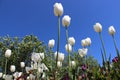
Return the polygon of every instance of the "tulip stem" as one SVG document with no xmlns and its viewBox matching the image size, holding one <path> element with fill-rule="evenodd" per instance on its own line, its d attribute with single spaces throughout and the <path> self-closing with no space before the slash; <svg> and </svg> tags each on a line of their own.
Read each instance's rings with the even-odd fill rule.
<svg viewBox="0 0 120 80">
<path fill-rule="evenodd" d="M 7 59 L 6 57 L 5 69 L 5 74 L 6 76 L 7 64 Z"/>
<path fill-rule="evenodd" d="M 70 76 L 70 52 L 68 50 L 68 73 Z M 67 46 L 69 50 L 68 41 L 68 28 L 66 26 L 66 36 Z"/>
<path fill-rule="evenodd" d="M 58 16 L 58 37 L 57 48 L 57 52 L 56 65 L 56 69 L 57 67 L 58 55 L 60 43 L 60 16 Z"/>
<path fill-rule="evenodd" d="M 103 41 L 102 36 L 100 31 L 99 33 L 100 39 L 102 44 L 103 50 L 104 51 L 105 61 L 107 61 L 106 52 Z"/>
<path fill-rule="evenodd" d="M 57 63 L 58 59 L 58 55 L 60 44 L 60 16 L 58 16 L 58 36 L 57 47 L 57 51 L 56 64 L 56 69 L 58 69 Z M 57 74 L 55 76 L 55 80 L 56 80 Z"/>
<path fill-rule="evenodd" d="M 114 38 L 114 35 L 112 35 L 113 40 L 116 51 L 118 58 L 119 56 L 119 51 L 117 47 L 116 42 Z"/>
</svg>

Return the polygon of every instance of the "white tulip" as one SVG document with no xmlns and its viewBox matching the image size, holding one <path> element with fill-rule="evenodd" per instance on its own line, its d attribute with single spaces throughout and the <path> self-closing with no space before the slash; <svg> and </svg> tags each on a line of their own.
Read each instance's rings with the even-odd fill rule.
<svg viewBox="0 0 120 80">
<path fill-rule="evenodd" d="M 30 80 L 30 77 L 28 75 L 27 80 Z"/>
<path fill-rule="evenodd" d="M 13 78 L 13 76 L 11 75 L 6 75 L 4 79 L 7 80 L 12 80 Z"/>
<path fill-rule="evenodd" d="M 25 66 L 25 63 L 24 62 L 20 62 L 21 69 L 22 68 L 26 67 Z"/>
<path fill-rule="evenodd" d="M 30 67 L 29 67 L 25 67 L 26 73 L 30 73 L 28 72 L 34 69 Z"/>
<path fill-rule="evenodd" d="M 114 27 L 115 26 L 110 26 L 108 29 L 110 35 L 114 35 L 116 31 Z"/>
<path fill-rule="evenodd" d="M 10 67 L 10 71 L 13 72 L 14 72 L 16 68 L 15 69 L 15 65 L 11 65 Z"/>
<path fill-rule="evenodd" d="M 37 69 L 38 67 L 38 65 L 36 61 L 33 65 L 33 69 Z"/>
<path fill-rule="evenodd" d="M 39 68 L 38 67 L 38 72 L 41 73 L 43 73 L 43 69 Z"/>
<path fill-rule="evenodd" d="M 16 79 L 22 75 L 22 72 L 15 72 L 13 75 L 15 79 Z"/>
<path fill-rule="evenodd" d="M 9 49 L 7 49 L 5 53 L 5 57 L 8 58 L 11 56 L 11 50 Z"/>
<path fill-rule="evenodd" d="M 78 52 L 81 57 L 83 57 L 87 55 L 87 53 L 88 49 L 86 48 L 81 48 L 83 49 L 79 49 Z"/>
<path fill-rule="evenodd" d="M 96 23 L 94 26 L 94 30 L 97 32 L 101 32 L 102 30 L 102 25 L 100 23 Z"/>
<path fill-rule="evenodd" d="M 89 46 L 91 45 L 91 40 L 88 36 L 85 40 L 86 45 Z"/>
<path fill-rule="evenodd" d="M 72 46 L 70 44 L 66 44 L 65 47 L 66 50 L 69 54 L 72 50 Z"/>
<path fill-rule="evenodd" d="M 0 79 L 2 77 L 3 73 L 1 71 L 0 74 Z"/>
<path fill-rule="evenodd" d="M 32 53 L 31 60 L 35 62 L 38 62 L 40 58 L 39 54 L 37 53 Z"/>
<path fill-rule="evenodd" d="M 74 37 L 69 37 L 68 42 L 69 44 L 73 46 L 75 44 L 75 40 Z"/>
<path fill-rule="evenodd" d="M 74 67 L 75 65 L 75 61 L 71 61 L 71 66 Z"/>
<path fill-rule="evenodd" d="M 62 64 L 59 60 L 57 63 L 57 67 L 62 67 Z"/>
<path fill-rule="evenodd" d="M 64 58 L 64 54 L 62 53 L 60 53 L 58 60 L 62 62 L 63 62 Z"/>
<path fill-rule="evenodd" d="M 45 72 L 42 74 L 42 79 L 44 79 L 46 75 Z"/>
<path fill-rule="evenodd" d="M 54 12 L 55 16 L 61 16 L 62 15 L 64 10 L 63 11 L 63 7 L 61 3 L 55 3 L 54 6 Z"/>
<path fill-rule="evenodd" d="M 30 80 L 35 80 L 35 76 L 32 74 L 30 74 L 29 77 Z"/>
<path fill-rule="evenodd" d="M 82 47 L 86 47 L 87 45 L 85 39 L 84 39 L 80 41 L 82 42 L 81 43 Z"/>
<path fill-rule="evenodd" d="M 58 61 L 63 62 L 64 58 L 64 54 L 59 52 L 58 53 Z M 57 54 L 57 53 L 56 51 L 54 55 L 54 56 L 56 60 Z"/>
<path fill-rule="evenodd" d="M 44 53 L 39 53 L 41 61 L 42 60 L 45 58 Z"/>
<path fill-rule="evenodd" d="M 49 40 L 48 44 L 49 48 L 53 48 L 55 44 L 55 40 L 54 39 L 50 39 L 52 40 Z"/>
<path fill-rule="evenodd" d="M 62 19 L 62 23 L 64 27 L 68 27 L 70 25 L 71 19 L 68 15 L 65 15 Z"/>
<path fill-rule="evenodd" d="M 6 78 L 6 74 L 3 74 L 2 78 L 5 79 Z"/>
<path fill-rule="evenodd" d="M 35 62 L 35 63 L 39 61 L 43 61 L 41 60 L 44 59 L 44 53 L 37 53 L 33 52 L 31 58 L 31 60 Z"/>
</svg>

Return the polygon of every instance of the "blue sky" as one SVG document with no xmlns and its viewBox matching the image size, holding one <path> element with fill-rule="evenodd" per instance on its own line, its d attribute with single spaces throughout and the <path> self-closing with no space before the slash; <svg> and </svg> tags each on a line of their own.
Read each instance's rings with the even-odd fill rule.
<svg viewBox="0 0 120 80">
<path fill-rule="evenodd" d="M 115 40 L 116 38 L 117 45 L 120 50 L 120 42 L 119 44 L 120 38 L 120 12 L 119 10 L 120 6 L 119 4 L 120 2 L 119 0 L 72 0 L 0 0 L 0 36 L 5 36 L 8 34 L 12 37 L 16 36 L 21 37 L 25 36 L 26 35 L 33 34 L 39 37 L 40 40 L 44 41 L 47 46 L 47 44 L 49 39 L 55 39 L 57 43 L 57 18 L 58 17 L 54 16 L 53 10 L 53 6 L 55 2 L 61 2 L 64 8 L 64 14 L 61 16 L 61 20 L 64 15 L 70 15 L 71 19 L 71 23 L 69 29 L 69 35 L 70 37 L 74 37 L 76 40 L 75 49 L 77 52 L 78 48 L 82 48 L 81 45 L 81 40 L 87 37 L 90 37 L 92 40 L 92 44 L 90 48 L 91 51 L 93 56 L 97 59 L 100 64 L 102 63 L 101 60 L 100 50 L 101 46 L 100 41 L 98 34 L 94 31 L 93 26 L 96 22 L 102 23 L 103 29 L 102 33 L 105 45 L 106 51 L 107 51 L 107 55 L 108 57 L 111 52 L 112 58 L 117 55 L 116 54 L 112 40 L 111 36 L 108 33 L 108 27 L 112 25 L 115 27 L 116 31 Z M 60 51 L 65 53 L 66 54 L 67 54 L 64 47 L 66 43 L 65 38 L 65 31 L 64 26 L 63 28 L 61 24 L 61 36 L 60 47 Z M 54 51 L 56 51 L 56 45 L 54 48 Z"/>
</svg>

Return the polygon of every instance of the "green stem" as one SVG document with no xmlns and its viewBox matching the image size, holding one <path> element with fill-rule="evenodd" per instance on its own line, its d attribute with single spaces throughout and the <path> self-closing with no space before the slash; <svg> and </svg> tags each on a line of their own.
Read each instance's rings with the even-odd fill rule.
<svg viewBox="0 0 120 80">
<path fill-rule="evenodd" d="M 56 64 L 56 70 L 55 71 L 58 69 L 57 64 L 58 59 L 58 55 L 60 44 L 60 16 L 58 16 L 58 38 L 57 47 L 57 51 Z M 56 80 L 57 76 L 57 74 L 54 75 L 54 80 Z"/>
<path fill-rule="evenodd" d="M 57 51 L 56 64 L 56 69 L 57 67 L 58 55 L 60 44 L 60 16 L 58 16 L 58 38 L 57 47 Z"/>
<path fill-rule="evenodd" d="M 70 76 L 70 52 L 68 52 L 68 73 Z M 66 40 L 68 46 L 68 28 L 66 26 Z M 69 50 L 69 45 L 68 48 Z"/>
<path fill-rule="evenodd" d="M 106 52 L 103 41 L 101 33 L 99 33 L 100 38 L 102 45 L 104 53 L 105 61 L 106 62 L 107 61 Z"/>
<path fill-rule="evenodd" d="M 114 35 L 112 35 L 113 40 L 116 51 L 116 52 L 119 58 L 119 51 L 117 47 L 116 42 L 114 38 Z"/>
<path fill-rule="evenodd" d="M 7 64 L 7 59 L 6 57 L 5 69 L 5 74 L 6 76 Z"/>
</svg>

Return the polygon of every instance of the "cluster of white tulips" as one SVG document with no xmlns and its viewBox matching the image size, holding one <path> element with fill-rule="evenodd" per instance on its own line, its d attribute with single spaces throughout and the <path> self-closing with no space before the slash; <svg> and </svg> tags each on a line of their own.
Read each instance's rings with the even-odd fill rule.
<svg viewBox="0 0 120 80">
<path fill-rule="evenodd" d="M 10 66 L 10 71 L 14 74 L 10 75 L 6 73 L 7 71 L 6 72 L 7 66 L 7 60 L 9 60 L 10 56 L 11 58 L 12 52 L 10 49 L 7 49 L 5 52 L 6 63 L 5 66 L 5 71 L 4 75 L 1 71 L 0 74 L 0 78 L 7 80 L 12 80 L 14 77 L 14 80 L 16 80 L 21 76 L 23 75 L 23 72 L 24 67 L 27 74 L 28 73 L 29 74 L 27 78 L 29 80 L 35 80 L 35 77 L 36 75 L 30 74 L 30 71 L 33 70 L 37 70 L 37 73 L 38 77 L 40 73 L 43 73 L 42 77 L 44 78 L 45 76 L 44 70 L 47 71 L 48 69 L 44 63 L 41 63 L 41 62 L 44 58 L 44 53 L 37 53 L 33 52 L 31 56 L 31 61 L 32 59 L 31 63 L 31 67 L 25 66 L 25 62 L 20 62 L 21 71 L 22 71 L 22 72 L 16 72 L 15 73 L 17 66 L 13 65 Z"/>
<path fill-rule="evenodd" d="M 40 53 L 32 52 L 31 59 L 31 65 L 30 67 L 26 66 L 25 67 L 25 62 L 20 62 L 21 72 L 16 72 L 16 68 L 18 67 L 13 64 L 10 66 L 10 70 L 12 73 L 12 75 L 8 75 L 6 72 L 7 66 L 7 62 L 12 54 L 12 51 L 9 49 L 8 48 L 5 52 L 6 63 L 5 64 L 5 69 L 4 74 L 0 72 L 0 78 L 2 78 L 6 80 L 12 80 L 14 77 L 14 80 L 17 80 L 18 77 L 22 76 L 24 68 L 26 72 L 26 73 L 30 74 L 27 76 L 27 80 L 35 80 L 35 79 L 39 80 L 40 74 L 42 74 L 42 76 L 41 78 L 45 79 L 44 78 L 46 77 L 46 73 L 43 71 L 49 71 L 48 67 L 41 61 L 45 59 L 45 53 Z M 70 68 L 74 68 L 76 64 L 76 61 L 69 58 L 72 58 L 70 57 L 73 52 L 73 48 L 75 44 L 75 40 L 74 37 L 69 37 L 68 34 L 68 28 L 70 25 L 71 21 L 71 17 L 69 15 L 65 15 L 62 19 L 62 24 L 64 28 L 65 26 L 66 36 L 66 42 L 65 49 L 68 54 L 68 75 L 70 71 Z M 60 18 L 63 14 L 64 10 L 62 4 L 60 3 L 55 3 L 54 6 L 54 13 L 56 17 L 57 15 L 58 19 L 58 34 L 57 49 L 55 53 L 54 52 L 54 57 L 53 61 L 55 58 L 56 62 L 56 64 L 55 66 L 54 64 L 55 68 L 61 68 L 65 57 L 64 53 L 60 52 L 59 48 L 60 46 Z M 92 42 L 91 39 L 92 38 L 87 37 L 86 38 L 81 40 L 81 42 L 82 48 L 78 49 L 78 53 L 81 58 L 83 58 L 87 55 L 88 49 L 88 47 L 90 47 Z M 102 25 L 99 23 L 97 23 L 93 26 L 95 31 L 100 34 L 100 38 L 102 42 L 102 45 L 104 53 L 104 57 L 106 60 L 106 53 L 102 39 L 101 35 L 102 29 Z M 51 50 L 55 45 L 55 41 L 56 40 L 52 39 L 48 41 L 48 48 Z M 113 26 L 110 26 L 108 29 L 109 34 L 114 38 L 114 35 L 116 31 L 115 30 Z M 34 70 L 35 70 L 37 70 L 36 75 L 35 75 L 29 72 Z M 55 70 L 57 73 L 57 69 Z M 55 79 L 57 79 L 56 77 L 55 75 Z M 52 56 L 51 59 L 52 61 Z"/>
</svg>

